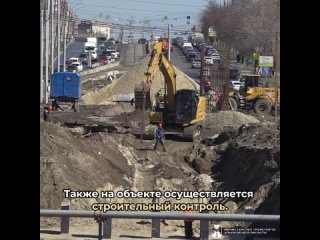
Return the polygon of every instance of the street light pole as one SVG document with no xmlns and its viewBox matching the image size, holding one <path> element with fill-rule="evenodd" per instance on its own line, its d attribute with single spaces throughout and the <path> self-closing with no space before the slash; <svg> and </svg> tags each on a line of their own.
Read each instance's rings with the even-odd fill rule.
<svg viewBox="0 0 320 240">
<path fill-rule="evenodd" d="M 64 46 L 63 59 L 63 63 L 67 62 L 66 61 L 66 45 L 67 31 L 66 22 L 64 25 Z M 66 71 L 65 67 L 65 63 L 64 66 L 64 71 Z"/>
<path fill-rule="evenodd" d="M 168 24 L 168 59 L 170 62 L 171 58 L 171 39 L 170 28 L 170 24 Z"/>
<path fill-rule="evenodd" d="M 60 0 L 57 0 L 57 49 L 58 47 L 57 52 L 57 57 L 58 63 L 57 61 L 58 67 L 58 72 L 60 72 L 60 43 L 61 39 L 60 26 Z M 64 64 L 63 63 L 65 69 L 65 62 Z"/>
<path fill-rule="evenodd" d="M 49 59 L 49 10 L 50 2 L 49 0 L 47 1 L 46 18 L 46 23 L 45 27 L 46 31 L 45 44 L 45 66 L 46 64 L 45 71 L 45 102 L 47 105 L 48 101 L 48 77 Z"/>
<path fill-rule="evenodd" d="M 51 0 L 51 74 L 55 73 L 54 72 L 54 29 L 53 25 L 54 17 L 54 0 Z"/>
<path fill-rule="evenodd" d="M 40 24 L 41 32 L 40 30 L 41 35 L 40 46 L 40 64 L 40 103 L 44 102 L 43 101 L 43 59 L 44 55 L 43 52 L 44 48 L 43 43 L 44 39 L 43 32 L 44 28 L 43 24 L 44 24 L 43 20 L 44 16 L 44 10 L 41 10 Z"/>
</svg>

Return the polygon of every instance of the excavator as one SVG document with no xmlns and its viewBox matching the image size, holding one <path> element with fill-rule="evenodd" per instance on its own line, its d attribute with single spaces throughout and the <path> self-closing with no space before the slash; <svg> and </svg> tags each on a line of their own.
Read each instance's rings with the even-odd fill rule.
<svg viewBox="0 0 320 240">
<path fill-rule="evenodd" d="M 246 109 L 244 110 L 254 109 L 256 113 L 263 115 L 264 114 L 270 114 L 274 110 L 277 105 L 277 110 L 279 110 L 280 102 L 280 88 L 275 89 L 270 87 L 259 87 L 259 75 L 253 74 L 244 74 L 241 78 L 242 84 L 239 91 L 233 91 L 229 92 L 229 101 L 232 108 L 235 111 L 239 109 Z M 278 104 L 276 105 L 276 98 Z"/>
<path fill-rule="evenodd" d="M 187 89 L 176 90 L 176 74 L 173 66 L 167 58 L 165 52 L 163 52 L 163 44 L 160 42 L 156 42 L 154 46 L 144 79 L 142 83 L 136 85 L 134 91 L 135 109 L 143 111 L 141 127 L 142 134 L 149 139 L 153 139 L 156 128 L 156 124 L 161 123 L 163 124 L 167 134 L 180 135 L 184 140 L 195 141 L 200 139 L 206 114 L 206 98 L 199 95 L 199 90 Z M 164 88 L 160 89 L 153 89 L 152 84 L 155 74 L 160 70 L 163 76 L 165 84 Z M 145 114 L 147 110 L 149 113 L 149 117 L 147 126 L 144 126 Z M 151 94 L 151 92 L 155 92 L 155 94 Z"/>
</svg>

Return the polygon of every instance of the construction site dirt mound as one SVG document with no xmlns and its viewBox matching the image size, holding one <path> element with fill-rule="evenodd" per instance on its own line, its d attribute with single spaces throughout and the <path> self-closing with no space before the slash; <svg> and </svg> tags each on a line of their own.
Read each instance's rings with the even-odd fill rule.
<svg viewBox="0 0 320 240">
<path fill-rule="evenodd" d="M 136 66 L 128 71 L 122 78 L 118 80 L 113 89 L 113 94 L 126 94 L 133 93 L 134 88 L 136 84 L 141 84 L 145 77 L 144 73 L 148 71 L 148 63 L 150 59 L 150 56 L 147 56 L 141 60 Z M 176 75 L 177 75 L 176 79 L 177 89 L 183 89 L 181 88 L 191 89 L 195 89 L 200 87 L 194 81 L 188 77 L 182 72 L 179 69 L 175 68 Z M 164 78 L 159 70 L 152 80 L 152 88 L 156 91 L 160 89 L 160 88 L 164 88 Z"/>
<path fill-rule="evenodd" d="M 115 186 L 130 186 L 133 173 L 132 165 L 130 167 L 129 156 L 124 156 L 119 147 L 120 140 L 103 133 L 98 133 L 88 138 L 81 137 L 82 129 L 76 128 L 67 128 L 51 123 L 41 121 L 40 126 L 41 155 L 40 158 L 40 207 L 45 208 L 58 209 L 63 198 L 63 189 L 82 189 L 93 190 L 106 184 L 111 183 Z"/>
<path fill-rule="evenodd" d="M 83 97 L 83 104 L 109 104 L 114 101 L 117 95 L 126 94 L 134 94 L 134 89 L 136 84 L 141 84 L 145 77 L 144 73 L 148 70 L 148 63 L 150 59 L 150 56 L 146 56 L 135 66 L 129 69 L 126 73 L 116 80 L 106 86 L 102 86 L 98 89 L 86 93 Z M 177 89 L 199 89 L 200 86 L 178 69 L 175 68 L 176 74 L 177 75 L 176 79 Z M 160 89 L 164 87 L 164 78 L 159 70 L 155 75 L 152 84 L 152 95 Z"/>
<path fill-rule="evenodd" d="M 209 137 L 227 130 L 230 129 L 239 128 L 240 126 L 245 125 L 251 123 L 257 123 L 261 122 L 258 119 L 253 116 L 248 115 L 240 112 L 230 111 L 221 111 L 212 113 L 206 115 L 205 128 L 203 132 L 203 138 Z"/>
<path fill-rule="evenodd" d="M 217 129 L 222 130 L 229 127 L 239 127 L 242 125 L 250 123 L 259 123 L 260 121 L 254 117 L 240 112 L 234 111 L 221 111 L 210 114 L 208 114 L 206 119 L 207 125 L 215 127 Z"/>
<path fill-rule="evenodd" d="M 253 192 L 253 198 L 241 197 L 230 197 L 211 199 L 214 202 L 231 203 L 236 205 L 233 212 L 238 213 L 243 213 L 246 205 L 254 208 L 256 213 L 271 214 L 280 214 L 280 146 L 274 144 L 274 127 L 258 123 L 251 123 L 235 129 L 229 129 L 220 133 L 204 139 L 201 144 L 194 145 L 192 151 L 185 156 L 185 160 L 199 173 L 204 174 L 208 174 L 212 176 L 212 190 L 216 191 L 233 192 L 231 191 Z"/>
</svg>

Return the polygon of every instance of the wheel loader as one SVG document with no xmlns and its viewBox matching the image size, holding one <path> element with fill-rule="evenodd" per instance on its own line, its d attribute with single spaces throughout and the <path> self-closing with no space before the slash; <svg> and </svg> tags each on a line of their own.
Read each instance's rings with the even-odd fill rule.
<svg viewBox="0 0 320 240">
<path fill-rule="evenodd" d="M 232 109 L 235 111 L 239 109 L 250 110 L 252 109 L 259 114 L 263 115 L 264 114 L 270 114 L 275 108 L 276 96 L 277 98 L 277 109 L 281 108 L 280 107 L 280 88 L 277 88 L 277 92 L 274 88 L 263 87 L 259 87 L 259 75 L 250 74 L 242 75 L 242 84 L 239 91 L 233 91 L 229 92 L 229 101 Z"/>
</svg>

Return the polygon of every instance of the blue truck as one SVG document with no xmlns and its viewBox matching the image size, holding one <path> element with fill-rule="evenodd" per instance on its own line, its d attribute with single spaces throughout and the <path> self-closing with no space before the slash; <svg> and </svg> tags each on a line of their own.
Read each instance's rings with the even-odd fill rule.
<svg viewBox="0 0 320 240">
<path fill-rule="evenodd" d="M 82 94 L 81 89 L 81 82 L 80 77 L 78 73 L 68 72 L 57 72 L 52 74 L 51 79 L 50 93 L 50 97 L 52 101 L 52 106 L 54 110 L 60 110 L 65 111 L 73 109 L 74 112 L 79 112 L 79 102 L 81 98 Z"/>
</svg>

